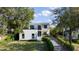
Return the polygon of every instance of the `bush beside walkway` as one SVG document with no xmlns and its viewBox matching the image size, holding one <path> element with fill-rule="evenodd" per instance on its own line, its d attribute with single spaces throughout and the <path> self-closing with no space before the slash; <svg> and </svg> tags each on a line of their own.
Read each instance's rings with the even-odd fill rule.
<svg viewBox="0 0 79 59">
<path fill-rule="evenodd" d="M 49 51 L 53 51 L 54 49 L 54 47 L 52 43 L 50 38 L 45 36 L 42 38 L 42 42 L 43 40 L 46 44 L 49 50 Z"/>
<path fill-rule="evenodd" d="M 57 40 L 63 47 L 64 48 L 68 50 L 69 51 L 73 51 L 74 49 L 73 43 L 71 46 L 69 42 L 70 41 L 68 41 L 62 36 L 57 36 Z"/>
</svg>

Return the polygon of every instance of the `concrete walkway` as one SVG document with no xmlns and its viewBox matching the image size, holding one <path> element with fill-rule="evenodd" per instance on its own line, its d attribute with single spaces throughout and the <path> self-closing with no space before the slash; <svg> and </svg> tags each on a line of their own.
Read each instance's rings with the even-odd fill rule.
<svg viewBox="0 0 79 59">
<path fill-rule="evenodd" d="M 64 51 L 62 46 L 56 41 L 57 39 L 53 37 L 51 37 L 51 41 L 54 47 L 54 50 L 57 51 Z"/>
</svg>

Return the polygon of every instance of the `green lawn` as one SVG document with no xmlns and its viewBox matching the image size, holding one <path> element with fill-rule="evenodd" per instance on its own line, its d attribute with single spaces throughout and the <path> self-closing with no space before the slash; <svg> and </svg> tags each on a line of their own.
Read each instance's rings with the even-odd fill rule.
<svg viewBox="0 0 79 59">
<path fill-rule="evenodd" d="M 5 41 L 0 41 L 0 51 L 47 51 L 48 49 L 45 43 L 41 41 L 7 41 L 9 42 Z"/>
</svg>

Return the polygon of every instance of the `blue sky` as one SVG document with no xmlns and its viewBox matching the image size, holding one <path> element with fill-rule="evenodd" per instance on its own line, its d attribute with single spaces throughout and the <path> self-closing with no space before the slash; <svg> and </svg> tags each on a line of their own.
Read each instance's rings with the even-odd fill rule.
<svg viewBox="0 0 79 59">
<path fill-rule="evenodd" d="M 51 16 L 50 8 L 48 7 L 34 7 L 34 12 L 35 12 L 33 21 L 31 21 L 35 23 L 44 22 L 50 22 L 51 24 L 51 21 L 50 16 L 51 18 L 50 14 Z M 51 9 L 53 9 L 52 7 Z"/>
</svg>

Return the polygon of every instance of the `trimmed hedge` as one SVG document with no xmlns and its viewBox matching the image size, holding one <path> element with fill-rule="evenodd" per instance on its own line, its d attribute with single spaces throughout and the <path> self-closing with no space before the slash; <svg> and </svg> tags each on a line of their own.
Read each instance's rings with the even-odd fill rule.
<svg viewBox="0 0 79 59">
<path fill-rule="evenodd" d="M 49 37 L 44 36 L 42 39 L 42 41 L 46 43 L 49 51 L 53 51 L 54 50 L 54 46 L 53 46 L 52 42 L 51 42 Z"/>
<path fill-rule="evenodd" d="M 58 41 L 63 47 L 64 48 L 70 51 L 73 51 L 74 50 L 74 46 L 69 44 L 69 41 L 66 41 L 65 39 L 58 36 L 57 39 Z"/>
</svg>

